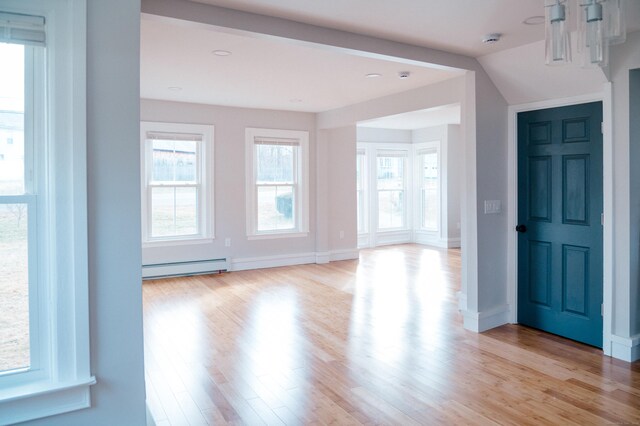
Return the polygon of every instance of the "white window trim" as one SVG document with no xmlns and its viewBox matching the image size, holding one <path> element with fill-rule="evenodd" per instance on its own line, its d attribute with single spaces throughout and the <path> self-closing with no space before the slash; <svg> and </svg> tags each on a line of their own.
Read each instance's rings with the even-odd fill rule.
<svg viewBox="0 0 640 426">
<path fill-rule="evenodd" d="M 245 128 L 245 156 L 246 178 L 246 231 L 248 240 L 306 237 L 309 231 L 309 131 L 255 128 Z M 293 230 L 257 231 L 257 212 L 255 182 L 256 178 L 256 165 L 254 157 L 254 142 L 257 137 L 295 139 L 299 141 L 299 151 L 297 163 L 298 191 L 298 197 L 296 197 L 296 225 Z"/>
<path fill-rule="evenodd" d="M 186 245 L 211 243 L 215 238 L 214 227 L 214 172 L 213 168 L 214 162 L 214 125 L 142 121 L 140 126 L 141 156 L 142 165 L 141 170 L 142 226 L 142 248 Z M 199 200 L 201 201 L 198 214 L 200 233 L 192 236 L 177 236 L 150 238 L 150 192 L 147 187 L 151 172 L 149 145 L 146 140 L 147 132 L 190 134 L 202 134 L 200 161 L 198 165 L 200 182 Z"/>
<path fill-rule="evenodd" d="M 414 173 L 414 203 L 415 231 L 426 234 L 440 235 L 442 227 L 442 170 L 443 172 L 442 162 L 441 141 L 432 141 L 428 142 L 418 143 L 413 145 Z M 438 184 L 437 188 L 438 192 L 437 196 L 439 204 L 437 211 L 437 225 L 435 229 L 427 228 L 423 227 L 422 204 L 420 194 L 422 182 L 420 156 L 426 151 L 433 151 L 434 149 L 437 153 L 438 169 Z"/>
<path fill-rule="evenodd" d="M 86 0 L 3 0 L 2 11 L 31 15 L 44 16 L 47 28 L 46 97 L 36 93 L 36 101 L 45 105 L 48 112 L 46 132 L 38 136 L 45 140 L 49 154 L 46 178 L 48 193 L 42 193 L 40 207 L 44 213 L 38 221 L 39 233 L 39 264 L 37 305 L 31 304 L 30 308 L 40 324 L 47 324 L 39 327 L 41 347 L 35 349 L 47 356 L 28 371 L 15 371 L 0 375 L 0 418 L 3 423 L 16 423 L 90 407 L 90 386 L 96 382 L 90 371 L 87 228 L 86 109 Z"/>
</svg>

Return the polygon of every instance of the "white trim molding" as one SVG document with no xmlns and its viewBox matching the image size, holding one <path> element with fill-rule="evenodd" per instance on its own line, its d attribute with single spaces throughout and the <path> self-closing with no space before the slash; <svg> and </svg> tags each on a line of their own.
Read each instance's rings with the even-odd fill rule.
<svg viewBox="0 0 640 426">
<path fill-rule="evenodd" d="M 478 332 L 483 332 L 490 329 L 509 323 L 510 306 L 505 304 L 489 310 L 481 312 L 474 312 L 464 309 L 462 311 L 464 322 L 464 328 L 471 331 Z M 459 296 L 459 306 L 462 307 L 462 303 L 466 304 L 466 296 L 461 294 Z"/>
<path fill-rule="evenodd" d="M 632 362 L 640 360 L 640 334 L 638 334 L 628 338 L 612 335 L 610 337 L 610 356 L 628 362 Z"/>
<path fill-rule="evenodd" d="M 515 230 L 518 216 L 517 205 L 518 196 L 517 177 L 517 115 L 521 112 L 593 102 L 603 102 L 603 207 L 605 220 L 603 226 L 603 350 L 605 354 L 618 358 L 623 359 L 613 353 L 612 332 L 614 271 L 613 260 L 613 225 L 611 220 L 614 216 L 613 189 L 613 141 L 611 121 L 612 117 L 612 83 L 604 83 L 603 92 L 566 98 L 509 106 L 508 111 L 508 194 L 507 213 L 508 217 L 507 264 L 507 292 L 508 302 L 511 307 L 508 323 L 517 323 L 517 234 Z"/>
<path fill-rule="evenodd" d="M 359 259 L 359 249 L 343 249 L 334 251 L 322 252 L 314 252 L 294 254 L 287 254 L 246 258 L 240 258 L 232 259 L 228 262 L 230 271 L 238 271 L 269 268 L 309 264 L 323 264 L 335 261 Z"/>
</svg>

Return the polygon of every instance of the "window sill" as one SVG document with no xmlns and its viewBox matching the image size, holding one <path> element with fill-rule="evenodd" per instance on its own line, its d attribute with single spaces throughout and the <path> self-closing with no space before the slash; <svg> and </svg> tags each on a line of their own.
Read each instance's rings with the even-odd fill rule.
<svg viewBox="0 0 640 426">
<path fill-rule="evenodd" d="M 72 382 L 65 382 L 53 383 L 49 381 L 45 382 L 40 382 L 5 390 L 0 393 L 0 424 L 12 424 L 37 419 L 90 407 L 91 403 L 90 394 L 90 386 L 96 384 L 95 376 Z"/>
<path fill-rule="evenodd" d="M 205 238 L 182 239 L 170 240 L 158 240 L 143 242 L 142 244 L 142 248 L 165 247 L 177 246 L 192 245 L 205 244 L 209 244 L 213 243 L 215 238 L 211 237 Z"/>
<path fill-rule="evenodd" d="M 249 240 L 276 239 L 285 238 L 294 238 L 307 237 L 309 233 L 307 232 L 297 232 L 285 232 L 262 234 L 256 234 L 248 235 L 247 238 Z"/>
</svg>

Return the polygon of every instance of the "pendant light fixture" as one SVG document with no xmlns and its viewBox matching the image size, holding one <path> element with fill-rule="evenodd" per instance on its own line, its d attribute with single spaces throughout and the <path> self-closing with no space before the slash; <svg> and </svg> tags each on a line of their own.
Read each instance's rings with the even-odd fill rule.
<svg viewBox="0 0 640 426">
<path fill-rule="evenodd" d="M 571 52 L 570 35 L 568 29 L 566 0 L 554 0 L 554 3 L 546 7 L 546 44 L 545 48 L 546 56 L 546 61 L 547 65 L 563 64 L 571 61 Z"/>
<path fill-rule="evenodd" d="M 583 66 L 588 67 L 598 66 L 603 67 L 608 66 L 609 45 L 624 43 L 626 39 L 626 31 L 624 9 L 626 0 L 546 0 L 546 63 L 550 65 L 571 63 L 571 48 L 569 22 L 568 17 L 570 8 L 569 2 L 574 1 L 577 18 L 577 47 L 583 58 Z"/>
</svg>

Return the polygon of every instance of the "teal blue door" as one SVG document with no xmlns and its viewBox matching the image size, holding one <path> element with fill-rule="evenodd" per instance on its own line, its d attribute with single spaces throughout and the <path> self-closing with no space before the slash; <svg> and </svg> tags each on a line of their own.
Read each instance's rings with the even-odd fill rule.
<svg viewBox="0 0 640 426">
<path fill-rule="evenodd" d="M 585 104 L 518 113 L 518 252 L 518 322 L 539 329 L 598 347 L 602 347 L 602 260 L 603 256 L 601 215 L 603 211 L 602 158 L 602 102 Z"/>
</svg>

